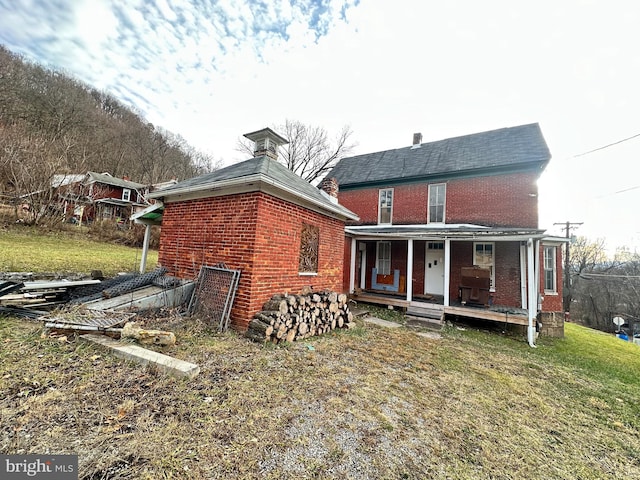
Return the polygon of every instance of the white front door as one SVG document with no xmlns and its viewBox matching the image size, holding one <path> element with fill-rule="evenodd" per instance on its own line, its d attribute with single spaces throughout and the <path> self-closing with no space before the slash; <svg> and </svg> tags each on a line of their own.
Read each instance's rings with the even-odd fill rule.
<svg viewBox="0 0 640 480">
<path fill-rule="evenodd" d="M 426 246 L 425 265 L 425 294 L 440 295 L 444 295 L 444 242 L 427 242 Z"/>
</svg>

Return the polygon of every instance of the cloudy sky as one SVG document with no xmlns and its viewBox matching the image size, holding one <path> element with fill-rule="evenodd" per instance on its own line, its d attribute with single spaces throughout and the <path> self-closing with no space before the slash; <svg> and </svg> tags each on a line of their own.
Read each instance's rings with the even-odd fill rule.
<svg viewBox="0 0 640 480">
<path fill-rule="evenodd" d="M 640 134 L 640 4 L 635 0 L 449 0 L 0 0 L 0 43 L 27 58 L 65 72 L 106 91 L 139 110 L 151 122 L 181 135 L 194 145 L 229 163 L 244 159 L 235 149 L 237 139 L 244 133 L 293 119 L 337 133 L 343 125 L 349 125 L 358 144 L 355 154 L 409 146 L 414 132 L 421 132 L 426 141 L 539 121 L 554 158 L 541 180 L 541 226 L 556 234 L 564 234 L 554 222 L 585 222 L 574 233 L 607 240 L 607 246 L 628 245 L 640 249 L 640 136 L 585 155 L 580 155 Z"/>
</svg>

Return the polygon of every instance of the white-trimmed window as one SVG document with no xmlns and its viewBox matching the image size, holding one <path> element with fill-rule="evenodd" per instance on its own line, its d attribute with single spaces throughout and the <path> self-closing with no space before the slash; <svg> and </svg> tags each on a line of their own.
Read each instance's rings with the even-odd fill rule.
<svg viewBox="0 0 640 480">
<path fill-rule="evenodd" d="M 377 242 L 377 246 L 376 267 L 378 274 L 387 275 L 391 274 L 391 242 L 386 242 Z"/>
<path fill-rule="evenodd" d="M 557 281 L 556 258 L 556 247 L 552 246 L 543 246 L 544 280 L 544 290 L 548 293 L 557 293 Z"/>
<path fill-rule="evenodd" d="M 379 192 L 379 198 L 378 221 L 379 224 L 391 224 L 392 222 L 393 191 L 393 189 L 380 189 Z"/>
<path fill-rule="evenodd" d="M 131 190 L 127 188 L 123 188 L 122 193 L 122 200 L 125 201 L 130 201 L 131 195 Z"/>
<path fill-rule="evenodd" d="M 446 191 L 446 184 L 442 183 L 443 184 L 430 184 L 428 188 L 428 223 L 445 223 L 445 213 Z"/>
<path fill-rule="evenodd" d="M 491 283 L 490 287 L 492 291 L 495 289 L 495 244 L 492 242 L 475 242 L 474 245 L 473 262 L 476 266 L 490 270 Z"/>
</svg>

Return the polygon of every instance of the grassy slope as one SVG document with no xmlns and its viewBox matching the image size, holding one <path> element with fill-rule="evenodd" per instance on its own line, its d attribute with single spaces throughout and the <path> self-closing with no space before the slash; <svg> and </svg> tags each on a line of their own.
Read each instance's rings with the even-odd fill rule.
<svg viewBox="0 0 640 480">
<path fill-rule="evenodd" d="M 4 453 L 78 452 L 83 478 L 563 478 L 638 478 L 640 474 L 640 384 L 626 372 L 640 372 L 639 347 L 569 324 L 565 340 L 546 340 L 534 351 L 524 341 L 471 330 L 445 332 L 443 340 L 427 340 L 405 329 L 362 328 L 283 348 L 257 346 L 233 334 L 215 335 L 197 320 L 166 326 L 176 332 L 180 342 L 169 353 L 200 364 L 202 373 L 192 381 L 172 379 L 118 360 L 96 348 L 71 339 L 65 342 L 41 336 L 38 324 L 0 318 L 0 418 L 0 450 Z M 626 359 L 622 369 L 616 359 Z"/>
<path fill-rule="evenodd" d="M 0 228 L 0 271 L 21 271 L 73 273 L 89 273 L 93 270 L 102 270 L 104 275 L 110 276 L 123 271 L 138 271 L 142 249 L 133 248 L 89 240 L 84 233 L 56 232 L 44 233 L 35 228 L 27 227 L 4 229 Z M 154 269 L 157 262 L 157 251 L 149 251 L 146 269 Z"/>
<path fill-rule="evenodd" d="M 441 340 L 425 339 L 404 328 L 391 330 L 372 326 L 325 336 L 284 348 L 255 345 L 231 333 L 217 336 L 198 319 L 156 319 L 151 323 L 176 332 L 179 342 L 167 353 L 200 364 L 201 374 L 193 380 L 174 379 L 123 361 L 74 338 L 44 337 L 41 324 L 0 317 L 0 453 L 79 453 L 81 479 L 149 478 L 342 478 L 563 479 L 640 478 L 640 347 L 573 324 L 566 324 L 566 339 L 540 339 L 537 350 L 529 348 L 524 340 L 472 330 L 447 329 Z M 101 254 L 102 245 L 76 240 L 41 238 L 32 247 L 17 251 L 30 241 L 31 236 L 0 233 L 2 270 L 7 257 L 5 247 L 16 248 L 9 258 L 31 258 L 21 270 L 110 270 L 104 257 L 120 258 L 131 250 L 111 245 Z M 58 254 L 62 257 L 62 268 L 47 262 Z M 80 245 L 81 254 L 72 253 Z"/>
</svg>

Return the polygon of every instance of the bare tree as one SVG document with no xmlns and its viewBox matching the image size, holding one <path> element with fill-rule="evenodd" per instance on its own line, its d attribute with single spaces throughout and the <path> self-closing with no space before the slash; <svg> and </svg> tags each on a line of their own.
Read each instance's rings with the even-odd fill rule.
<svg viewBox="0 0 640 480">
<path fill-rule="evenodd" d="M 612 260 L 608 259 L 604 247 L 604 240 L 591 241 L 584 237 L 579 237 L 571 248 L 570 268 L 571 282 L 569 297 L 573 303 L 572 317 L 588 326 L 605 331 L 613 331 L 615 327 L 612 322 L 613 317 L 618 316 L 631 320 L 640 320 L 640 256 L 628 252 L 623 256 L 618 255 Z"/>
<path fill-rule="evenodd" d="M 58 223 L 62 218 L 60 203 L 53 180 L 56 175 L 64 172 L 68 163 L 66 157 L 73 148 L 73 144 L 71 140 L 65 138 L 59 139 L 55 142 L 48 138 L 31 133 L 26 133 L 16 126 L 0 131 L 0 155 L 2 159 L 2 167 L 8 186 L 5 196 L 9 198 L 14 208 L 15 216 L 28 224 Z"/>
<path fill-rule="evenodd" d="M 215 169 L 218 165 L 211 156 L 195 150 L 183 138 L 149 124 L 140 113 L 126 106 L 107 93 L 93 89 L 70 77 L 29 62 L 0 46 L 0 140 L 2 144 L 0 154 L 0 191 L 14 198 L 30 194 L 37 189 L 23 175 L 30 173 L 27 168 L 21 169 L 16 159 L 21 161 L 40 177 L 39 171 L 83 173 L 87 171 L 108 172 L 117 177 L 127 175 L 136 182 L 151 184 L 173 178 L 182 179 Z M 34 158 L 38 160 L 38 166 L 33 165 Z"/>
<path fill-rule="evenodd" d="M 349 154 L 355 146 L 350 140 L 353 133 L 349 126 L 344 126 L 332 139 L 324 128 L 305 124 L 299 121 L 287 119 L 283 125 L 271 127 L 290 142 L 280 148 L 278 161 L 282 163 L 290 170 L 311 183 L 315 182 L 323 178 L 341 158 Z M 253 155 L 253 144 L 245 138 L 238 139 L 237 151 Z"/>
</svg>

